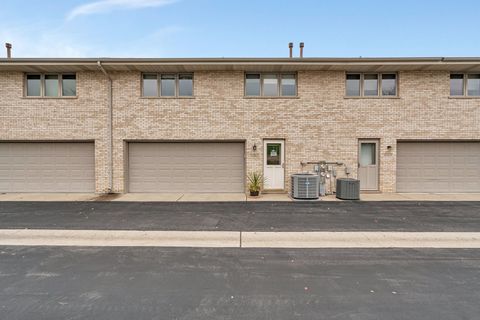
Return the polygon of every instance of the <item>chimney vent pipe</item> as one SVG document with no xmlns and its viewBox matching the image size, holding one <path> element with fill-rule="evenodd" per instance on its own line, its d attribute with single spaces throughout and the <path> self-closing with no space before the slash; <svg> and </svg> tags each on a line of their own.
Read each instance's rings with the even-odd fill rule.
<svg viewBox="0 0 480 320">
<path fill-rule="evenodd" d="M 289 45 L 289 57 L 292 58 L 293 56 L 293 42 L 290 42 Z"/>
<path fill-rule="evenodd" d="M 7 50 L 7 58 L 11 58 L 11 54 L 12 44 L 10 43 L 5 43 L 5 46 Z"/>
<path fill-rule="evenodd" d="M 300 46 L 299 44 L 300 50 L 300 58 L 303 58 L 303 52 L 304 46 L 304 42 L 300 42 Z"/>
</svg>

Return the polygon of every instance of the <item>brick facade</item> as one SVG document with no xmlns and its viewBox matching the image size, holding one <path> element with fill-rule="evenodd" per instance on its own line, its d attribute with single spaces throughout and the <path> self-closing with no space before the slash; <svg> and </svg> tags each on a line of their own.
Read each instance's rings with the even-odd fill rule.
<svg viewBox="0 0 480 320">
<path fill-rule="evenodd" d="M 351 168 L 353 177 L 357 176 L 358 139 L 367 138 L 380 139 L 380 192 L 395 192 L 396 140 L 480 140 L 480 99 L 449 98 L 449 71 L 399 71 L 399 98 L 345 98 L 345 73 L 341 71 L 298 71 L 298 98 L 244 98 L 244 72 L 203 71 L 194 73 L 194 98 L 141 98 L 141 72 L 112 72 L 113 84 L 114 143 L 113 148 L 113 192 L 126 192 L 127 141 L 150 140 L 164 141 L 225 140 L 246 141 L 246 172 L 263 169 L 263 139 L 285 139 L 286 157 L 286 188 L 288 188 L 290 174 L 303 170 L 299 162 L 319 160 L 343 161 Z M 100 72 L 77 72 L 77 98 L 23 98 L 23 72 L 0 72 L 0 141 L 95 141 L 96 191 L 102 193 L 108 191 L 108 79 Z M 259 147 L 255 153 L 251 148 L 255 143 Z M 344 173 L 339 167 L 339 175 Z"/>
</svg>

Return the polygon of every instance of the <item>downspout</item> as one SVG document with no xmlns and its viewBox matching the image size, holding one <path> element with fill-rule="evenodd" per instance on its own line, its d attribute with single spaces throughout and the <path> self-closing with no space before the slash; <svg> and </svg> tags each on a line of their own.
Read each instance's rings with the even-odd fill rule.
<svg viewBox="0 0 480 320">
<path fill-rule="evenodd" d="M 113 193 L 113 81 L 111 77 L 104 68 L 100 60 L 97 63 L 98 67 L 107 78 L 109 82 L 108 93 L 108 117 L 107 122 L 108 122 L 107 126 L 108 130 L 108 141 L 107 145 L 108 153 L 108 168 L 109 182 L 108 193 Z"/>
</svg>

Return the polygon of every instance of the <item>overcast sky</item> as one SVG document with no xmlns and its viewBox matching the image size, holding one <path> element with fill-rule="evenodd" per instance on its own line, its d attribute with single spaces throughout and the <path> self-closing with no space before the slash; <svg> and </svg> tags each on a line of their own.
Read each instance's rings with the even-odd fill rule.
<svg viewBox="0 0 480 320">
<path fill-rule="evenodd" d="M 305 56 L 318 57 L 449 56 L 480 56 L 480 0 L 401 0 L 396 1 L 338 0 L 143 0 L 2 0 L 0 10 L 0 41 L 13 43 L 13 56 L 18 57 L 283 57 L 288 56 L 288 42 L 295 42 L 296 50 L 300 41 L 305 41 Z"/>
</svg>

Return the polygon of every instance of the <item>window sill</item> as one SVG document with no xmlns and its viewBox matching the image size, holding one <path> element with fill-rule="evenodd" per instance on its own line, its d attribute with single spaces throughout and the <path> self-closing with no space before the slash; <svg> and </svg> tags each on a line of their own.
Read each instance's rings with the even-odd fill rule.
<svg viewBox="0 0 480 320">
<path fill-rule="evenodd" d="M 245 96 L 242 98 L 247 99 L 300 99 L 300 97 L 298 96 L 263 96 Z"/>
<path fill-rule="evenodd" d="M 367 96 L 369 97 L 363 96 L 344 96 L 344 99 L 364 99 L 368 100 L 370 99 L 374 100 L 379 99 L 401 99 L 401 97 L 399 96 Z"/>
<path fill-rule="evenodd" d="M 480 99 L 480 96 L 449 96 L 448 99 Z"/>
<path fill-rule="evenodd" d="M 140 99 L 144 99 L 148 100 L 153 99 L 151 100 L 162 99 L 194 99 L 197 97 L 193 96 L 173 96 L 169 97 L 167 96 L 147 97 L 141 96 Z"/>
<path fill-rule="evenodd" d="M 24 99 L 35 100 L 37 99 L 42 100 L 54 100 L 59 99 L 57 100 L 70 99 L 78 99 L 78 96 L 69 96 L 55 97 L 51 97 L 33 96 L 23 96 L 20 98 Z"/>
</svg>

